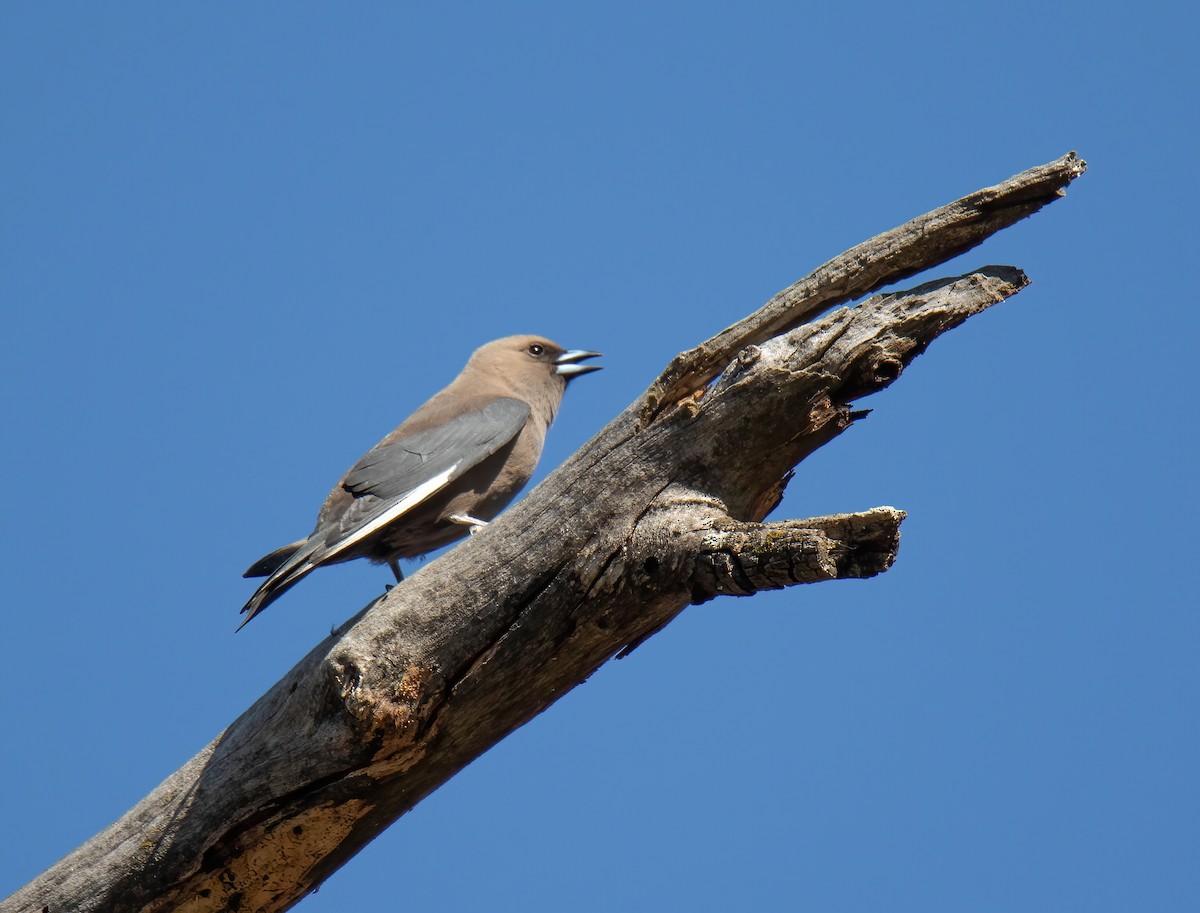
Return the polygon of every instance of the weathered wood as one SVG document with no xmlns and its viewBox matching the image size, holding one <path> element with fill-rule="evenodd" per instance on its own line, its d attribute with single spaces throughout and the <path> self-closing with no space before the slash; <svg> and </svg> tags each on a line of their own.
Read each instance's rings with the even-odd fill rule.
<svg viewBox="0 0 1200 913">
<path fill-rule="evenodd" d="M 859 418 L 852 401 L 889 385 L 934 338 L 1025 286 L 1025 275 L 1012 267 L 988 267 L 812 318 L 828 305 L 945 259 L 1048 202 L 1085 166 L 1072 155 L 910 222 L 838 257 L 740 323 L 676 360 L 650 389 L 521 502 L 460 546 L 424 567 L 326 639 L 203 751 L 122 818 L 0 905 L 0 911 L 271 911 L 288 909 L 392 822 L 501 738 L 536 715 L 614 656 L 633 648 L 694 602 L 808 582 L 879 574 L 895 559 L 903 512 L 889 508 L 807 520 L 763 523 L 796 464 Z"/>
<path fill-rule="evenodd" d="M 831 307 L 841 304 L 934 267 L 971 249 L 996 232 L 1028 216 L 1065 194 L 1064 187 L 1084 172 L 1087 164 L 1072 151 L 1059 159 L 1021 173 L 1000 184 L 980 190 L 872 238 L 835 257 L 771 299 L 762 308 L 693 349 L 676 357 L 645 396 L 645 410 L 651 415 L 705 383 L 738 349 L 764 340 L 792 328 Z"/>
</svg>

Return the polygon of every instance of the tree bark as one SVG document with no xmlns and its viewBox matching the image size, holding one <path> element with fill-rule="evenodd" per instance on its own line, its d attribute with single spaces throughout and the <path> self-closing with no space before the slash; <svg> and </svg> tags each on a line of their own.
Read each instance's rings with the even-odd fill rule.
<svg viewBox="0 0 1200 913">
<path fill-rule="evenodd" d="M 804 520 L 761 522 L 778 503 L 794 466 L 861 416 L 851 402 L 890 385 L 934 338 L 1025 287 L 1021 270 L 995 265 L 819 314 L 956 256 L 1057 198 L 1087 166 L 1072 153 L 910 221 L 836 257 L 733 326 L 673 360 L 649 389 L 529 495 L 478 534 L 424 567 L 334 632 L 206 748 L 118 821 L 0 904 L 0 911 L 274 911 L 289 909 L 400 816 L 500 739 L 535 716 L 606 662 L 633 649 L 693 602 L 824 580 L 870 577 L 887 569 L 895 558 L 903 512 L 890 508 Z"/>
</svg>

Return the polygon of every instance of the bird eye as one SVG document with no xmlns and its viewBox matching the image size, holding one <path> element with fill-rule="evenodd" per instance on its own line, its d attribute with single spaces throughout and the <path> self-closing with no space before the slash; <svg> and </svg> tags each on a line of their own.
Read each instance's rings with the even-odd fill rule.
<svg viewBox="0 0 1200 913">
<path fill-rule="evenodd" d="M 529 354 L 536 357 L 542 355 L 546 349 L 540 344 L 534 343 L 528 346 L 527 350 Z"/>
</svg>

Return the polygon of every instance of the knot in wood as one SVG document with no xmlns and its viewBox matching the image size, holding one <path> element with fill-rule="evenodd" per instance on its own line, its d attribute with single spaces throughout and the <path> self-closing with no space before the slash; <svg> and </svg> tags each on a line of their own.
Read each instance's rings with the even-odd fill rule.
<svg viewBox="0 0 1200 913">
<path fill-rule="evenodd" d="M 893 355 L 884 355 L 875 362 L 872 367 L 872 379 L 877 384 L 889 384 L 897 379 L 903 371 L 904 363 Z"/>
<path fill-rule="evenodd" d="M 745 346 L 738 354 L 736 360 L 739 369 L 743 370 L 752 366 L 760 360 L 762 355 L 761 349 L 756 345 L 751 345 Z"/>
</svg>

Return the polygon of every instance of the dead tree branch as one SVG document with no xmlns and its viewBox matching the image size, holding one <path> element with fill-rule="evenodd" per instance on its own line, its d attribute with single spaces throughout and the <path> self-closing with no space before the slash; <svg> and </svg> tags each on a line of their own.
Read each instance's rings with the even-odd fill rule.
<svg viewBox="0 0 1200 913">
<path fill-rule="evenodd" d="M 426 566 L 331 635 L 205 749 L 126 815 L 0 905 L 0 911 L 274 911 L 287 909 L 325 880 L 377 834 L 504 736 L 532 718 L 613 657 L 635 647 L 693 602 L 823 580 L 874 576 L 894 561 L 903 511 L 887 508 L 814 519 L 764 523 L 797 463 L 859 418 L 851 403 L 890 384 L 933 339 L 1028 284 L 1020 269 L 994 266 L 818 314 L 949 259 L 1057 198 L 1086 165 L 1072 154 L 912 220 L 829 261 L 750 316 L 674 360 L 650 389 L 527 497 L 480 533 Z"/>
</svg>

